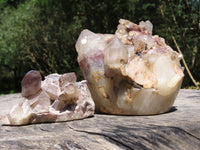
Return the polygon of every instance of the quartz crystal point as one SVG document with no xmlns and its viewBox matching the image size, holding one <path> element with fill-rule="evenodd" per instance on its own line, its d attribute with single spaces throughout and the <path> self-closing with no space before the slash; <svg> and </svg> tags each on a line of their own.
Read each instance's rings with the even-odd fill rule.
<svg viewBox="0 0 200 150">
<path fill-rule="evenodd" d="M 1 118 L 2 124 L 9 125 L 20 125 L 36 123 L 51 122 L 57 122 L 66 121 L 85 118 L 94 114 L 95 107 L 85 80 L 80 82 L 76 82 L 76 77 L 75 73 L 66 73 L 62 75 L 56 74 L 51 74 L 45 77 L 45 81 L 41 81 L 41 76 L 39 72 L 34 70 L 29 72 L 25 75 L 22 81 L 22 96 L 24 97 L 21 102 L 13 107 L 9 114 Z"/>
<path fill-rule="evenodd" d="M 40 90 L 41 86 L 41 82 L 42 78 L 39 71 L 32 70 L 27 73 L 26 74 L 23 79 L 21 83 L 22 85 L 22 96 L 27 97 L 25 98 L 29 98 L 33 95 L 34 95 Z"/>
<path fill-rule="evenodd" d="M 136 115 L 151 115 L 163 113 L 169 111 L 173 104 L 181 85 L 184 75 L 180 63 L 181 55 L 171 49 L 172 48 L 166 44 L 164 39 L 156 35 L 152 35 L 153 26 L 150 21 L 141 21 L 138 25 L 126 20 L 120 18 L 119 23 L 115 34 L 96 34 L 86 29 L 81 32 L 76 44 L 76 49 L 78 53 L 78 60 L 80 67 L 89 87 L 92 97 L 95 102 L 96 111 L 111 114 Z"/>
</svg>

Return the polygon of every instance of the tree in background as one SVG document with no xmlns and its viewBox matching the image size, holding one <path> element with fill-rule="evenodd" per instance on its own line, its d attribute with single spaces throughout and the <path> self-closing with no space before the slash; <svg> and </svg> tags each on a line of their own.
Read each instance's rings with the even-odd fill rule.
<svg viewBox="0 0 200 150">
<path fill-rule="evenodd" d="M 199 1 L 197 0 L 189 0 L 191 1 L 185 0 L 173 1 L 167 0 L 169 1 L 162 1 L 161 5 L 160 6 L 160 10 L 166 26 L 169 36 L 168 42 L 169 40 L 174 46 L 175 50 L 176 48 L 181 54 L 181 49 L 184 57 L 183 62 L 184 66 L 186 70 L 185 71 L 185 79 L 186 79 L 183 84 L 185 86 L 191 85 L 200 86 L 198 81 L 200 81 L 200 74 L 199 76 L 200 68 L 200 53 L 198 52 L 200 47 L 199 37 L 200 33 L 200 10 Z"/>
<path fill-rule="evenodd" d="M 78 78 L 80 81 L 82 77 L 76 58 L 77 54 L 75 48 L 76 41 L 81 31 L 85 28 L 87 28 L 94 32 L 105 33 L 114 33 L 120 18 L 127 19 L 137 23 L 142 20 L 150 20 L 154 25 L 154 34 L 157 34 L 165 38 L 167 43 L 174 49 L 176 50 L 177 48 L 172 38 L 173 35 L 179 47 L 182 51 L 185 59 L 196 81 L 200 81 L 199 71 L 200 73 L 199 44 L 199 9 L 198 0 L 183 1 L 181 0 L 176 1 L 152 0 L 147 1 L 143 0 L 106 0 L 102 1 L 90 0 L 85 1 L 79 0 L 70 0 L 66 1 L 62 0 L 0 0 L 0 75 L 0 91 L 4 91 L 13 89 L 19 92 L 20 88 L 20 82 L 25 73 L 31 69 L 39 70 L 43 76 L 56 72 L 60 73 L 76 71 Z M 193 84 L 186 71 L 185 72 L 186 76 L 182 85 L 185 87 Z"/>
</svg>

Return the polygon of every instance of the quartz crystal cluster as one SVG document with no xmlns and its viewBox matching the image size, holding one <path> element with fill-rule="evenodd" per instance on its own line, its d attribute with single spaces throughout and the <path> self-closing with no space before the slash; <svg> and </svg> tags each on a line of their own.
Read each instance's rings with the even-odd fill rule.
<svg viewBox="0 0 200 150">
<path fill-rule="evenodd" d="M 115 33 L 116 34 L 96 34 L 86 29 L 81 32 L 76 44 L 76 49 L 78 53 L 78 61 L 83 74 L 95 103 L 96 111 L 111 114 L 136 115 L 151 115 L 163 113 L 169 111 L 173 104 L 182 82 L 184 76 L 182 68 L 180 64 L 180 59 L 183 57 L 175 51 L 173 51 L 171 47 L 166 44 L 164 39 L 156 35 L 152 35 L 153 26 L 150 21 L 140 22 L 139 25 L 133 23 L 127 20 L 120 19 L 119 24 Z"/>
<path fill-rule="evenodd" d="M 11 125 L 20 125 L 36 123 L 51 122 L 59 122 L 72 120 L 81 119 L 85 118 L 94 114 L 95 106 L 90 94 L 90 93 L 85 80 L 80 82 L 76 82 L 76 77 L 75 73 L 66 73 L 61 75 L 57 74 L 51 74 L 45 77 L 45 81 L 41 81 L 42 77 L 38 71 L 32 70 L 25 75 L 22 81 L 22 94 L 23 98 L 21 102 L 13 107 L 9 114 L 2 117 L 2 124 Z"/>
</svg>

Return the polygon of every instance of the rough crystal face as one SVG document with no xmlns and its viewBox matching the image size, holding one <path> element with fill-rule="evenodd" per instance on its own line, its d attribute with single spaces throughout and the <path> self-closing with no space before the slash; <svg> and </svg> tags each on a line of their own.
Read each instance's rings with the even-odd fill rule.
<svg viewBox="0 0 200 150">
<path fill-rule="evenodd" d="M 11 125 L 20 125 L 36 123 L 51 122 L 57 122 L 81 119 L 85 118 L 94 114 L 95 107 L 85 80 L 80 82 L 76 82 L 76 77 L 75 73 L 66 73 L 61 75 L 56 73 L 46 76 L 44 81 L 41 81 L 41 76 L 39 72 L 35 70 L 28 72 L 25 76 L 22 81 L 22 95 L 24 98 L 19 104 L 15 105 L 7 116 L 2 116 L 2 124 Z"/>
<path fill-rule="evenodd" d="M 150 115 L 163 113 L 169 110 L 172 106 L 179 90 L 184 76 L 180 63 L 181 55 L 171 49 L 172 48 L 166 44 L 164 39 L 156 35 L 152 35 L 153 26 L 150 21 L 140 22 L 139 25 L 133 23 L 127 20 L 121 19 L 120 18 L 118 27 L 115 34 L 96 34 L 88 30 L 83 30 L 78 39 L 76 45 L 76 49 L 78 53 L 78 61 L 83 74 L 86 80 L 96 107 L 96 111 L 113 114 L 138 115 Z"/>
</svg>

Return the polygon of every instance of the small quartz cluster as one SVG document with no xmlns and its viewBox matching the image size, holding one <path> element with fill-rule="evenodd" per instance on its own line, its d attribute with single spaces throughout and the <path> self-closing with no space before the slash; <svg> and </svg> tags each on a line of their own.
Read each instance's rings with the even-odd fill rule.
<svg viewBox="0 0 200 150">
<path fill-rule="evenodd" d="M 95 107 L 94 103 L 92 99 L 85 80 L 80 82 L 76 82 L 76 77 L 75 73 L 67 73 L 60 75 L 56 73 L 46 76 L 43 82 L 39 71 L 32 70 L 27 73 L 24 77 L 21 83 L 22 85 L 22 92 L 23 100 L 18 104 L 14 106 L 8 115 L 2 117 L 2 124 L 9 125 L 20 125 L 36 123 L 53 122 L 59 122 L 72 120 L 81 119 L 85 118 L 94 114 Z"/>
<path fill-rule="evenodd" d="M 115 33 L 116 34 L 96 34 L 86 29 L 81 32 L 76 44 L 76 49 L 78 53 L 78 61 L 84 77 L 87 81 L 87 83 L 94 101 L 95 101 L 96 111 L 112 114 L 137 115 L 150 115 L 163 113 L 170 110 L 173 104 L 182 82 L 184 76 L 182 68 L 180 64 L 181 55 L 179 54 L 166 44 L 164 39 L 156 35 L 152 35 L 153 26 L 150 21 L 142 21 L 138 25 L 129 21 L 124 19 L 120 19 L 119 24 Z"/>
</svg>

